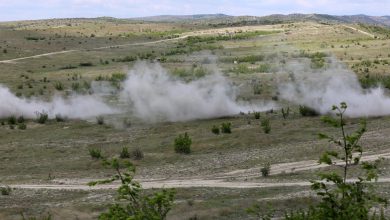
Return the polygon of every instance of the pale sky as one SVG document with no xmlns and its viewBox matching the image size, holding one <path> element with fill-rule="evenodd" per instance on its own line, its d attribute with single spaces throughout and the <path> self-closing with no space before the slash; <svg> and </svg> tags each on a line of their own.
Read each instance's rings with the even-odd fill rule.
<svg viewBox="0 0 390 220">
<path fill-rule="evenodd" d="M 208 14 L 221 13 L 232 15 L 251 15 L 260 16 L 272 14 L 307 13 L 321 13 L 335 15 L 349 15 L 356 14 L 379 15 L 390 15 L 390 0 L 375 1 L 369 0 L 185 0 L 181 1 L 177 0 L 0 0 L 0 21 L 54 18 L 91 17 L 107 16 L 119 18 L 126 18 L 159 15 L 168 15 Z"/>
</svg>

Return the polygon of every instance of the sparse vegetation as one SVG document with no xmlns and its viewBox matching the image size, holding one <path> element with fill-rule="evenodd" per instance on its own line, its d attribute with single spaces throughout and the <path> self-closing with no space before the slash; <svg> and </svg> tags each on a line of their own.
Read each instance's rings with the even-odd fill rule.
<svg viewBox="0 0 390 220">
<path fill-rule="evenodd" d="M 216 134 L 216 135 L 220 134 L 220 130 L 218 126 L 214 125 L 213 124 L 212 130 L 211 128 L 212 133 Z"/>
<path fill-rule="evenodd" d="M 317 111 L 310 107 L 305 106 L 301 105 L 299 107 L 299 111 L 302 116 L 317 116 L 320 114 Z"/>
<path fill-rule="evenodd" d="M 264 117 L 261 121 L 261 126 L 263 129 L 264 133 L 269 134 L 271 132 L 271 128 L 270 119 L 266 117 Z"/>
<path fill-rule="evenodd" d="M 140 148 L 134 148 L 136 149 L 132 150 L 132 158 L 135 160 L 142 160 L 144 158 L 144 154 Z"/>
<path fill-rule="evenodd" d="M 45 124 L 48 120 L 49 119 L 48 117 L 48 113 L 44 111 L 40 112 L 36 112 L 36 121 L 41 124 Z"/>
<path fill-rule="evenodd" d="M 127 147 L 123 147 L 120 153 L 120 158 L 124 159 L 125 158 L 130 158 L 130 153 L 128 152 L 128 148 Z"/>
<path fill-rule="evenodd" d="M 227 134 L 228 134 L 232 133 L 231 128 L 231 123 L 229 122 L 225 123 L 222 123 L 221 126 L 221 132 Z"/>
<path fill-rule="evenodd" d="M 185 132 L 184 135 L 180 134 L 174 141 L 174 148 L 176 153 L 189 154 L 191 153 L 191 147 L 192 141 L 187 132 Z"/>
<path fill-rule="evenodd" d="M 8 186 L 1 186 L 0 189 L 1 195 L 6 196 L 10 195 L 11 193 L 11 188 Z"/>
<path fill-rule="evenodd" d="M 103 158 L 102 154 L 100 149 L 91 148 L 90 150 L 89 148 L 89 153 L 92 158 L 95 159 L 99 159 Z"/>
<path fill-rule="evenodd" d="M 98 125 L 104 125 L 105 123 L 104 117 L 102 116 L 97 116 L 96 119 Z"/>
<path fill-rule="evenodd" d="M 270 163 L 268 162 L 266 163 L 265 163 L 263 167 L 260 169 L 261 173 L 262 176 L 264 177 L 268 177 L 270 173 L 271 167 Z"/>
</svg>

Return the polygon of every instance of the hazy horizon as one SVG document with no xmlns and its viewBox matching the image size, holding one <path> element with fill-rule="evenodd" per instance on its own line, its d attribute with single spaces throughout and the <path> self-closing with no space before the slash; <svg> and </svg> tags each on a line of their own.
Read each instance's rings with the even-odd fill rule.
<svg viewBox="0 0 390 220">
<path fill-rule="evenodd" d="M 252 0 L 235 1 L 221 0 L 210 1 L 200 0 L 198 1 L 190 0 L 183 3 L 177 0 L 163 0 L 159 1 L 153 0 L 149 1 L 143 0 L 66 0 L 39 0 L 35 1 L 21 0 L 17 0 L 10 2 L 6 0 L 0 0 L 0 21 L 36 20 L 41 19 L 66 18 L 90 18 L 101 17 L 132 18 L 165 15 L 183 15 L 206 14 L 223 14 L 235 16 L 247 15 L 252 16 L 264 16 L 274 14 L 291 14 L 296 13 L 311 14 L 350 15 L 363 14 L 373 16 L 384 16 L 389 14 L 390 8 L 390 0 L 386 0 L 379 2 L 374 2 L 367 0 L 346 0 L 342 1 L 332 0 L 319 0 L 315 1 L 303 0 L 264 0 L 260 1 Z"/>
</svg>

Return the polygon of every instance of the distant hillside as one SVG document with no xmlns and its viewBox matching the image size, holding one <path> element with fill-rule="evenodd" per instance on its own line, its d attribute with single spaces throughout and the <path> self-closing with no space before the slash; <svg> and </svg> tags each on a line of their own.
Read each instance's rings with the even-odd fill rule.
<svg viewBox="0 0 390 220">
<path fill-rule="evenodd" d="M 162 15 L 146 17 L 132 18 L 128 20 L 140 20 L 144 21 L 161 22 L 168 22 L 187 21 L 194 21 L 205 20 L 222 19 L 234 17 L 229 15 L 221 14 L 198 14 L 194 15 Z"/>
<path fill-rule="evenodd" d="M 136 18 L 129 19 L 132 20 L 138 20 L 156 22 L 184 22 L 207 23 L 211 25 L 235 25 L 239 24 L 243 25 L 264 24 L 270 24 L 290 22 L 305 21 L 310 21 L 330 23 L 360 23 L 374 25 L 390 26 L 390 16 L 379 16 L 357 15 L 339 16 L 323 14 L 292 14 L 286 15 L 280 14 L 276 14 L 265 16 L 231 16 L 223 14 L 201 14 L 197 15 L 166 15 L 146 17 Z"/>
</svg>

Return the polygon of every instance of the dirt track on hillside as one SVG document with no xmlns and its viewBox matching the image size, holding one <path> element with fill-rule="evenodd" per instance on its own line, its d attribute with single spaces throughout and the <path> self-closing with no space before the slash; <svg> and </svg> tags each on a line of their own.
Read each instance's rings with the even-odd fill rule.
<svg viewBox="0 0 390 220">
<path fill-rule="evenodd" d="M 308 181 L 275 182 L 261 182 L 261 179 L 253 180 L 260 175 L 260 168 L 252 168 L 250 169 L 243 169 L 225 173 L 216 174 L 212 176 L 206 176 L 202 178 L 165 179 L 138 179 L 144 189 L 158 188 L 182 188 L 201 187 L 224 188 L 258 188 L 277 187 L 308 186 L 312 184 Z M 8 185 L 12 188 L 31 189 L 71 190 L 91 190 L 114 189 L 118 188 L 119 184 L 118 183 L 95 186 L 91 187 L 86 184 L 92 179 L 70 179 L 68 180 L 54 180 L 52 184 L 20 184 Z M 275 164 L 271 166 L 271 175 L 317 169 L 329 166 L 312 160 L 307 161 L 303 161 L 288 163 Z M 364 156 L 361 161 L 373 161 L 381 158 L 390 159 L 390 152 Z M 378 182 L 390 182 L 390 177 L 380 178 Z M 339 161 L 333 165 L 339 165 L 343 162 Z M 230 181 L 233 177 L 234 181 Z"/>
<path fill-rule="evenodd" d="M 177 38 L 165 39 L 154 41 L 134 43 L 115 45 L 106 46 L 93 48 L 89 49 L 81 49 L 65 50 L 54 52 L 45 53 L 31 56 L 17 58 L 6 60 L 0 60 L 0 63 L 15 63 L 18 61 L 29 59 L 37 58 L 41 57 L 67 53 L 84 51 L 95 50 L 99 50 L 113 48 L 133 46 L 138 46 L 154 44 L 167 42 L 174 41 L 187 38 L 191 36 L 211 35 L 214 34 L 221 34 L 229 32 L 234 32 L 239 30 L 242 31 L 257 31 L 262 30 L 266 31 L 275 30 L 283 30 L 281 29 L 271 29 L 270 26 L 246 26 L 242 27 L 237 27 L 225 28 L 213 29 L 203 30 L 185 33 L 178 37 Z"/>
</svg>

